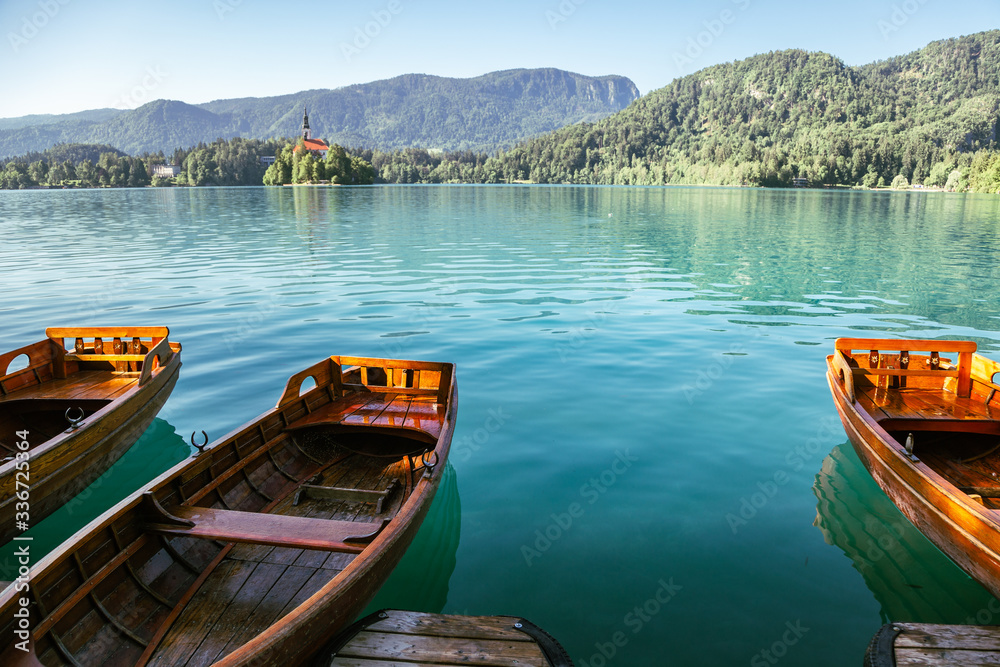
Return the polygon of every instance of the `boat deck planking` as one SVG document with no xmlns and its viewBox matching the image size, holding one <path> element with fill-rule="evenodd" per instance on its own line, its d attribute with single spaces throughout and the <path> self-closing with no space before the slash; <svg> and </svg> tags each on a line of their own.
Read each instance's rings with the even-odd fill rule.
<svg viewBox="0 0 1000 667">
<path fill-rule="evenodd" d="M 139 378 L 139 373 L 123 373 L 114 371 L 80 370 L 62 379 L 53 379 L 42 384 L 21 388 L 0 398 L 0 403 L 28 400 L 48 399 L 63 400 L 111 399 L 124 393 L 129 389 L 137 385 Z"/>
<path fill-rule="evenodd" d="M 149 665 L 208 665 L 261 632 L 332 579 L 353 560 L 354 554 L 330 552 L 259 544 L 239 544 L 226 554 L 217 573 L 210 575 L 164 639 Z M 276 505 L 269 513 L 295 517 L 344 521 L 374 522 L 376 518 L 369 505 L 354 502 L 311 500 L 294 505 L 290 495 Z M 405 474 L 401 464 L 375 464 L 353 454 L 356 465 L 338 467 L 325 475 L 320 483 L 325 486 L 339 485 L 362 489 L 377 490 Z M 399 497 L 379 518 L 391 518 L 403 503 Z M 205 623 L 206 618 L 218 619 L 213 623 Z M 283 581 L 290 569 L 290 581 Z"/>
<path fill-rule="evenodd" d="M 879 422 L 883 419 L 921 419 L 925 420 L 986 421 L 993 420 L 1000 416 L 991 416 L 981 401 L 970 398 L 957 397 L 953 393 L 943 390 L 933 390 L 915 387 L 895 388 L 880 388 L 868 383 L 864 385 L 856 383 L 856 397 Z"/>
<path fill-rule="evenodd" d="M 439 436 L 444 422 L 444 406 L 437 403 L 434 396 L 421 396 L 384 392 L 372 392 L 365 394 L 355 394 L 348 399 L 331 403 L 290 424 L 289 428 L 293 430 L 317 426 L 336 424 L 345 426 L 413 429 L 435 439 Z"/>
</svg>

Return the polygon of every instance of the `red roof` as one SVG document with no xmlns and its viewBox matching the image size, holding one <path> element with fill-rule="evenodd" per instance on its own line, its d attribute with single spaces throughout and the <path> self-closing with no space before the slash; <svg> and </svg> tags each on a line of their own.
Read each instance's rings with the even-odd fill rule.
<svg viewBox="0 0 1000 667">
<path fill-rule="evenodd" d="M 303 144 L 307 151 L 325 151 L 329 150 L 329 146 L 321 140 L 310 139 L 304 140 Z M 300 146 L 296 145 L 293 151 L 298 151 Z"/>
</svg>

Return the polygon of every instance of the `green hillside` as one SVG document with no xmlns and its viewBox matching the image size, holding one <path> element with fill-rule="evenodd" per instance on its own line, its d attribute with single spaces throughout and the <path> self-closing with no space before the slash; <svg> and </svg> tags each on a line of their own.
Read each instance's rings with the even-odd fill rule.
<svg viewBox="0 0 1000 667">
<path fill-rule="evenodd" d="M 482 165 L 480 180 L 622 184 L 690 183 L 788 185 L 797 176 L 816 184 L 889 184 L 901 174 L 909 182 L 943 186 L 956 166 L 969 165 L 978 149 L 994 149 L 1000 109 L 1000 30 L 935 42 L 916 52 L 860 67 L 849 67 L 832 55 L 794 50 L 767 53 L 736 62 L 709 67 L 652 92 L 624 110 L 593 124 L 575 125 L 529 141 Z"/>
</svg>

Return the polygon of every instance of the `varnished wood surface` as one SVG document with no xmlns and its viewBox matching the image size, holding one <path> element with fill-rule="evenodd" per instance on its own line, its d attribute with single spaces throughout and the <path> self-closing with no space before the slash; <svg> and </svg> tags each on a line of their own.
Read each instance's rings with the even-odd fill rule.
<svg viewBox="0 0 1000 667">
<path fill-rule="evenodd" d="M 64 379 L 54 379 L 44 383 L 19 389 L 0 398 L 0 403 L 51 399 L 56 400 L 110 400 L 120 396 L 138 385 L 138 374 L 125 374 L 114 371 L 79 371 Z"/>
<path fill-rule="evenodd" d="M 436 440 L 440 434 L 446 418 L 446 405 L 437 403 L 435 396 L 382 392 L 357 393 L 331 403 L 290 424 L 290 429 L 337 425 L 342 426 L 407 429 L 421 432 Z"/>
<path fill-rule="evenodd" d="M 359 631 L 331 656 L 320 655 L 314 663 L 338 667 L 412 667 L 420 665 L 456 666 L 469 665 L 504 667 L 549 667 L 550 661 L 533 638 L 515 626 L 521 619 L 502 616 L 470 616 L 448 615 L 392 610 L 386 610 L 385 618 Z"/>
<path fill-rule="evenodd" d="M 179 506 L 171 509 L 171 515 L 193 522 L 191 526 L 151 522 L 145 524 L 146 529 L 162 534 L 243 543 L 360 554 L 364 549 L 364 543 L 368 542 L 384 527 L 384 523 L 341 521 L 251 512 L 242 512 L 199 507 Z"/>
<path fill-rule="evenodd" d="M 385 378 L 398 376 L 397 384 L 415 384 L 417 374 L 366 368 L 367 384 L 357 389 L 357 368 L 334 380 L 330 359 L 302 372 L 317 379 L 317 387 L 296 396 L 287 386 L 280 405 L 211 444 L 204 453 L 185 461 L 117 505 L 32 569 L 31 609 L 37 658 L 45 665 L 297 665 L 361 611 L 402 556 L 425 515 L 441 477 L 457 413 L 455 385 L 448 371 L 449 397 L 442 409 L 446 417 L 436 441 L 417 445 L 415 452 L 432 451 L 437 467 L 426 467 L 419 456 L 371 457 L 344 449 L 335 440 L 343 435 L 318 426 L 294 432 L 287 426 L 355 393 L 389 393 Z M 374 492 L 355 494 L 352 499 L 304 497 L 294 504 L 295 491 L 306 484 Z M 411 403 L 436 402 L 438 387 L 392 387 L 390 405 L 403 396 Z M 0 595 L 0 632 L 10 633 L 17 596 L 10 587 Z M 387 426 L 392 435 L 375 440 L 372 448 L 390 447 L 402 430 Z M 381 505 L 364 501 L 392 486 L 396 488 Z M 443 378 L 442 364 L 418 372 Z"/>
<path fill-rule="evenodd" d="M 991 389 L 994 363 L 981 357 L 959 358 L 959 372 L 969 372 L 967 396 L 960 395 L 963 387 L 950 362 L 942 357 L 940 366 L 944 373 L 905 377 L 868 373 L 875 361 L 878 368 L 898 369 L 906 351 L 910 368 L 932 366 L 930 356 L 911 354 L 910 350 L 957 351 L 971 356 L 974 343 L 959 341 L 902 341 L 867 339 L 859 342 L 869 349 L 849 355 L 856 401 L 851 402 L 842 373 L 843 366 L 829 356 L 827 378 L 846 433 L 866 468 L 902 513 L 954 562 L 993 593 L 1000 597 L 1000 521 L 994 511 L 1000 504 L 989 496 L 1000 487 L 1000 398 Z M 855 349 L 859 340 L 837 344 L 837 350 Z M 905 450 L 905 443 L 912 438 L 914 448 L 912 457 Z"/>
</svg>

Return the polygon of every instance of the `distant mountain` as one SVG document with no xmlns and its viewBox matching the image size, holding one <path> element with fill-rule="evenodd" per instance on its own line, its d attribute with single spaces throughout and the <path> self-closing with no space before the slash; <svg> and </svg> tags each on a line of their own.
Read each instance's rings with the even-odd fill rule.
<svg viewBox="0 0 1000 667">
<path fill-rule="evenodd" d="M 944 186 L 954 171 L 983 170 L 974 160 L 975 153 L 996 150 L 1000 115 L 1000 31 L 994 30 L 932 43 L 918 51 L 859 67 L 850 67 L 831 54 L 796 50 L 776 51 L 706 68 L 650 93 L 622 111 L 593 124 L 576 125 L 527 141 L 486 164 L 483 172 L 498 180 L 614 184 L 696 183 L 790 185 L 793 178 L 803 178 L 813 184 L 888 185 L 899 175 L 910 183 Z"/>
<path fill-rule="evenodd" d="M 493 151 L 576 122 L 593 122 L 622 109 L 639 97 L 638 89 L 629 79 L 619 76 L 590 77 L 554 69 L 500 71 L 466 80 L 414 74 L 331 90 L 314 90 L 276 97 L 220 100 L 198 105 L 160 99 L 129 111 L 102 109 L 61 116 L 31 116 L 0 120 L 0 158 L 43 150 L 57 143 L 106 143 L 132 154 L 187 147 L 221 138 L 243 137 L 265 139 L 298 135 L 304 106 L 308 106 L 313 135 L 344 145 L 388 149 L 414 147 L 449 150 Z"/>
<path fill-rule="evenodd" d="M 0 118 L 0 130 L 11 129 L 52 124 L 64 122 L 81 121 L 90 121 L 101 122 L 112 118 L 124 112 L 124 110 L 108 108 L 104 108 L 60 115 L 44 114 L 38 114 L 12 118 Z"/>
</svg>

